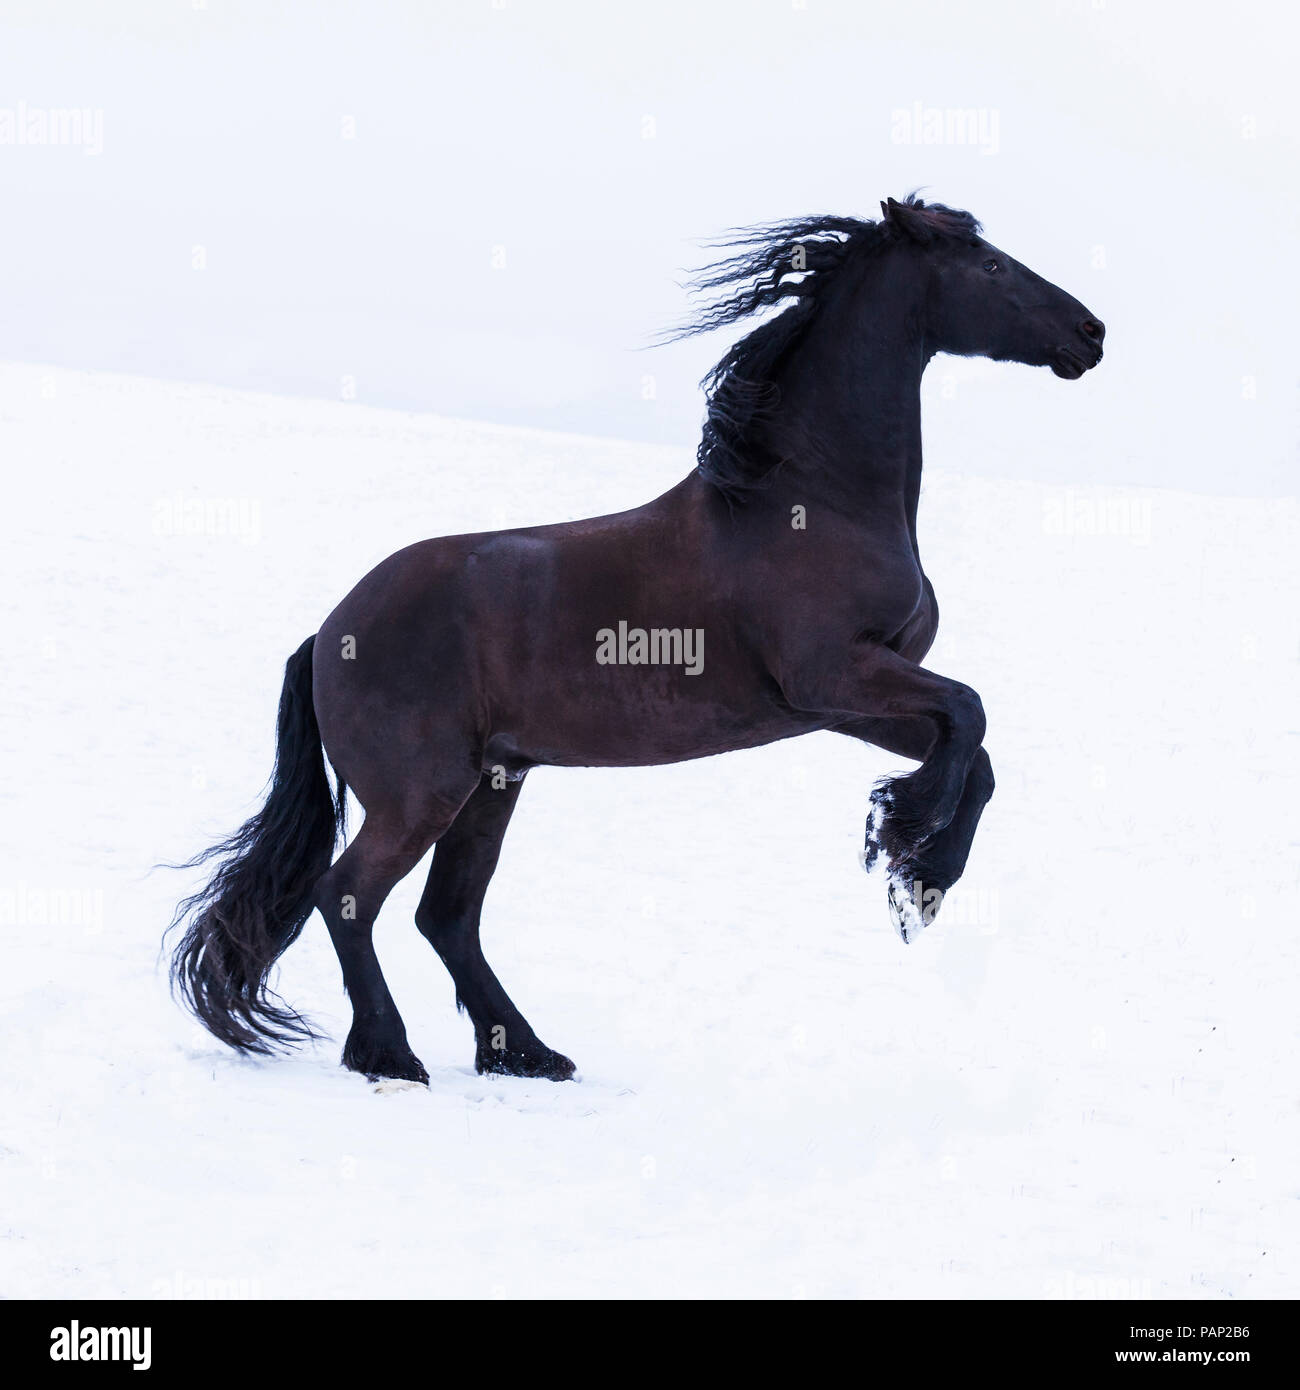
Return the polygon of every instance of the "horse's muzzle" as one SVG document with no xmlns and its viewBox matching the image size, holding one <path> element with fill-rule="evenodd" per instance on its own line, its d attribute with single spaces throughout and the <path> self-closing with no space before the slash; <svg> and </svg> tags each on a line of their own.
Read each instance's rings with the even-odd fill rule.
<svg viewBox="0 0 1300 1390">
<path fill-rule="evenodd" d="M 1078 339 L 1074 344 L 1058 348 L 1050 364 L 1054 373 L 1065 379 L 1076 379 L 1099 363 L 1103 355 L 1102 346 L 1105 334 L 1105 325 L 1098 319 L 1087 317 L 1077 325 Z"/>
<path fill-rule="evenodd" d="M 1100 362 L 1103 354 L 1099 344 L 1086 346 L 1082 345 L 1057 348 L 1049 365 L 1056 376 L 1070 380 L 1077 379 Z"/>
</svg>

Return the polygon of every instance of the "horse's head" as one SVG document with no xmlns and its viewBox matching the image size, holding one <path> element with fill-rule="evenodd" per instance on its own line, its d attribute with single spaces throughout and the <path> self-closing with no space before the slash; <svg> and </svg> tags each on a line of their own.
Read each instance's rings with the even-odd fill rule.
<svg viewBox="0 0 1300 1390">
<path fill-rule="evenodd" d="M 947 209 L 891 200 L 881 204 L 886 223 L 901 240 L 922 250 L 930 277 L 924 327 L 928 346 L 939 352 L 1050 367 L 1059 378 L 1077 379 L 1101 360 L 1105 328 L 1101 321 L 1079 301 L 984 240 L 972 218 L 963 223 Z"/>
</svg>

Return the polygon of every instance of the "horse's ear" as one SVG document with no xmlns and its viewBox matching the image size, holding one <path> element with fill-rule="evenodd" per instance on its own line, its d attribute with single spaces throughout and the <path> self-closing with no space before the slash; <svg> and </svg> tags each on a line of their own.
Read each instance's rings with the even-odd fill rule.
<svg viewBox="0 0 1300 1390">
<path fill-rule="evenodd" d="M 900 203 L 889 197 L 880 204 L 885 221 L 900 230 L 920 244 L 928 244 L 933 238 L 934 232 L 927 220 L 912 206 Z"/>
</svg>

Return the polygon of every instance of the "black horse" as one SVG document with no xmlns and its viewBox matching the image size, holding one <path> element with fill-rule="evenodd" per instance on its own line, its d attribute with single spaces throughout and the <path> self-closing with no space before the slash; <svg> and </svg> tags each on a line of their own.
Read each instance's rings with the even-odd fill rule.
<svg viewBox="0 0 1300 1390">
<path fill-rule="evenodd" d="M 865 862 L 886 865 L 890 905 L 904 941 L 912 938 L 963 871 L 978 820 L 994 786 L 977 692 L 919 665 L 935 637 L 938 607 L 917 553 L 916 518 L 922 464 L 919 383 L 938 351 L 1029 363 L 1074 380 L 1101 360 L 1104 325 L 1081 303 L 983 240 L 972 215 L 912 198 L 883 204 L 881 221 L 823 217 L 749 231 L 699 283 L 719 296 L 684 333 L 726 326 L 767 307 L 789 304 L 732 348 L 705 380 L 709 405 L 696 470 L 666 494 L 630 512 L 570 523 L 423 541 L 394 554 L 367 575 L 288 661 L 280 704 L 275 776 L 263 810 L 193 863 L 219 861 L 210 883 L 177 910 L 173 981 L 198 1018 L 225 1044 L 256 1054 L 313 1034 L 308 1024 L 266 989 L 270 968 L 318 907 L 335 946 L 355 1015 L 341 1060 L 369 1077 L 426 1081 L 372 949 L 372 926 L 388 893 L 437 844 L 415 923 L 446 964 L 476 1032 L 478 1071 L 565 1080 L 574 1064 L 542 1043 L 508 997 L 480 951 L 480 908 L 525 777 L 531 767 L 660 765 L 831 729 L 921 764 L 873 790 Z M 364 824 L 336 861 L 347 786 L 365 810 Z"/>
</svg>

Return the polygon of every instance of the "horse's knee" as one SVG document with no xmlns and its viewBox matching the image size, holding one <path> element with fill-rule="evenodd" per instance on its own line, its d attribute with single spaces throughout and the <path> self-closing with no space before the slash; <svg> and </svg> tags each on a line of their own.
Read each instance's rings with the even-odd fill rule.
<svg viewBox="0 0 1300 1390">
<path fill-rule="evenodd" d="M 977 752 L 968 775 L 967 786 L 970 793 L 982 804 L 990 799 L 995 789 L 995 780 L 989 756 L 982 746 Z"/>
<path fill-rule="evenodd" d="M 954 733 L 959 737 L 977 746 L 982 743 L 986 730 L 986 717 L 981 698 L 973 688 L 956 682 L 950 701 L 948 713 Z"/>
</svg>

